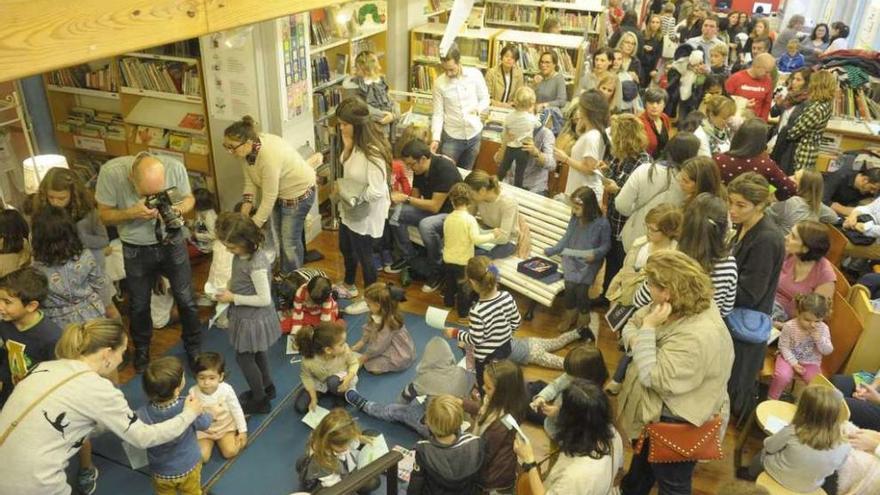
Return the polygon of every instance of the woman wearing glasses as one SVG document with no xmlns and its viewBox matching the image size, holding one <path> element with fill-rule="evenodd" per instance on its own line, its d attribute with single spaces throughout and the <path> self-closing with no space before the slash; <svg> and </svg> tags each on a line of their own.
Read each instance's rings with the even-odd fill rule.
<svg viewBox="0 0 880 495">
<path fill-rule="evenodd" d="M 536 101 L 537 105 L 535 109 L 539 112 L 549 106 L 555 107 L 561 109 L 565 107 L 568 101 L 565 76 L 558 72 L 559 60 L 557 53 L 550 51 L 545 51 L 540 55 L 539 62 L 539 74 L 534 77 L 533 81 L 535 85 Z"/>
<path fill-rule="evenodd" d="M 255 206 L 254 201 L 259 189 L 261 199 L 252 218 L 261 229 L 271 218 L 271 228 L 275 242 L 276 257 L 283 273 L 289 273 L 302 266 L 305 249 L 302 236 L 306 217 L 316 199 L 316 179 L 314 169 L 290 144 L 278 136 L 257 132 L 255 120 L 249 116 L 245 116 L 225 129 L 223 143 L 225 149 L 239 159 L 243 166 L 244 184 L 241 214 L 250 215 Z"/>
</svg>

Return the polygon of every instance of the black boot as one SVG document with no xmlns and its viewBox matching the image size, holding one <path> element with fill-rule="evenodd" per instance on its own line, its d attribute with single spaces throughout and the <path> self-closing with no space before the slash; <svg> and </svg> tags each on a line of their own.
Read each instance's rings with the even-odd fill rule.
<svg viewBox="0 0 880 495">
<path fill-rule="evenodd" d="M 265 393 L 268 399 L 271 400 L 275 399 L 277 395 L 276 387 L 275 387 L 274 383 L 264 388 L 265 392 Z"/>
<path fill-rule="evenodd" d="M 187 362 L 191 371 L 195 369 L 196 365 L 196 361 L 201 352 L 199 347 L 186 347 Z"/>
<path fill-rule="evenodd" d="M 262 400 L 257 401 L 250 397 L 249 399 L 242 403 L 242 409 L 245 415 L 264 414 L 271 412 L 271 404 L 268 397 L 264 396 Z"/>
<path fill-rule="evenodd" d="M 134 366 L 136 373 L 140 374 L 144 372 L 150 360 L 149 353 L 149 348 L 135 348 L 134 359 Z"/>
</svg>

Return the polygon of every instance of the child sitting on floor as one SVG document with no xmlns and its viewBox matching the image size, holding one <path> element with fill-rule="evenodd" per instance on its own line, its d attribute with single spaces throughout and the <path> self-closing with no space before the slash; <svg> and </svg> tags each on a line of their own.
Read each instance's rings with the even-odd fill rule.
<svg viewBox="0 0 880 495">
<path fill-rule="evenodd" d="M 211 425 L 206 430 L 196 432 L 203 462 L 209 462 L 215 442 L 225 460 L 235 457 L 247 443 L 247 425 L 242 408 L 233 388 L 225 380 L 225 362 L 223 356 L 215 352 L 203 352 L 197 358 L 193 370 L 197 384 L 190 388 L 189 394 L 197 397 L 205 409 L 213 418 Z M 270 398 L 274 398 L 274 393 L 269 393 Z"/>
<path fill-rule="evenodd" d="M 176 493 L 183 495 L 201 495 L 201 479 L 202 459 L 196 436 L 196 430 L 205 430 L 211 425 L 212 415 L 203 412 L 180 436 L 170 442 L 147 449 L 153 487 L 157 494 Z M 182 363 L 175 357 L 163 357 L 151 361 L 143 374 L 143 389 L 151 402 L 137 410 L 137 418 L 146 424 L 156 424 L 178 416 L 183 410 L 185 401 L 179 396 L 185 385 L 185 380 Z"/>
<path fill-rule="evenodd" d="M 415 345 L 409 332 L 406 328 L 398 306 L 398 296 L 394 295 L 388 285 L 384 282 L 377 282 L 366 288 L 364 295 L 367 304 L 370 310 L 370 319 L 364 327 L 362 338 L 352 346 L 352 350 L 359 352 L 364 349 L 360 359 L 361 365 L 370 373 L 377 374 L 403 371 L 412 365 L 416 354 Z"/>
<path fill-rule="evenodd" d="M 357 375 L 360 365 L 358 354 L 352 351 L 346 342 L 346 329 L 338 323 L 322 322 L 315 327 L 309 326 L 303 327 L 296 335 L 296 341 L 303 358 L 300 375 L 302 383 L 302 387 L 294 400 L 294 409 L 301 414 L 314 411 L 318 404 L 318 392 L 342 397 L 347 390 L 357 385 Z"/>
<path fill-rule="evenodd" d="M 317 271 L 317 273 L 304 273 L 300 274 L 305 281 L 297 288 L 293 298 L 293 308 L 291 316 L 282 321 L 282 332 L 296 335 L 303 326 L 314 326 L 321 322 L 335 322 L 340 319 L 338 306 L 332 288 L 332 283 L 323 271 Z M 300 269 L 295 272 L 303 272 L 310 269 Z"/>
<path fill-rule="evenodd" d="M 784 323 L 779 339 L 779 353 L 776 358 L 774 373 L 768 392 L 769 399 L 778 399 L 784 390 L 791 382 L 795 373 L 805 382 L 809 383 L 815 375 L 821 372 L 822 356 L 830 354 L 833 350 L 828 325 L 823 321 L 829 312 L 829 301 L 822 295 L 815 293 L 796 295 L 797 317 Z"/>
</svg>

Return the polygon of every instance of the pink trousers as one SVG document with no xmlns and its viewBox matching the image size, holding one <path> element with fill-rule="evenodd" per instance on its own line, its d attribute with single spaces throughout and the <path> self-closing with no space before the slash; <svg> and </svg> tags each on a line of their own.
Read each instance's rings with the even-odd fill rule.
<svg viewBox="0 0 880 495">
<path fill-rule="evenodd" d="M 790 384 L 796 373 L 790 364 L 779 354 L 776 359 L 773 377 L 769 388 L 768 395 L 770 399 L 778 399 L 787 386 Z M 801 377 L 803 381 L 809 383 L 816 374 L 820 373 L 821 369 L 820 364 L 809 364 L 801 363 L 804 369 L 804 373 Z"/>
</svg>

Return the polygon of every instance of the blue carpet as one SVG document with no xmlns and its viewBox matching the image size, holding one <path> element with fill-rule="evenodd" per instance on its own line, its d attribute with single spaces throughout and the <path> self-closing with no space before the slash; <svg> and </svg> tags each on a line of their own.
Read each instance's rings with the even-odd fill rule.
<svg viewBox="0 0 880 495">
<path fill-rule="evenodd" d="M 288 494 L 297 490 L 295 462 L 302 454 L 310 429 L 293 409 L 292 395 L 300 383 L 299 364 L 290 364 L 290 356 L 283 354 L 287 338 L 279 340 L 270 351 L 269 363 L 278 392 L 271 414 L 248 417 L 250 444 L 236 459 L 225 461 L 216 450 L 211 460 L 202 470 L 202 484 L 210 484 L 211 493 L 215 495 L 248 493 L 271 494 Z M 93 440 L 96 462 L 101 470 L 97 494 L 125 493 L 132 494 L 152 494 L 146 469 L 138 473 L 132 473 L 119 439 L 108 433 Z M 357 388 L 368 398 L 381 402 L 393 402 L 406 384 L 414 378 L 415 370 L 415 365 L 407 371 L 377 376 L 361 371 Z M 212 329 L 204 334 L 203 349 L 220 352 L 227 360 L 226 380 L 239 392 L 248 389 L 234 359 L 234 353 L 223 330 Z M 384 434 L 389 446 L 398 445 L 410 447 L 418 440 L 418 435 L 402 425 L 385 423 L 368 417 L 349 408 L 363 429 L 379 431 Z M 406 325 L 415 342 L 419 359 L 428 339 L 439 334 L 438 330 L 428 327 L 421 315 L 405 314 Z M 146 402 L 139 375 L 121 388 L 135 409 Z M 345 317 L 349 329 L 348 341 L 351 345 L 360 338 L 367 315 Z M 178 345 L 169 354 L 184 359 L 183 347 Z M 332 408 L 333 402 L 328 398 L 321 401 L 323 406 Z M 187 376 L 187 390 L 193 383 L 192 376 Z"/>
</svg>

